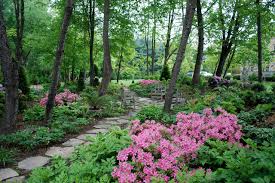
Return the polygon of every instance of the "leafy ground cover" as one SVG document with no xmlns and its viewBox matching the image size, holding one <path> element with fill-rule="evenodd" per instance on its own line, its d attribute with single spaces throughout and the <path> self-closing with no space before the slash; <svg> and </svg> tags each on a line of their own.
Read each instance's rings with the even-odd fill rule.
<svg viewBox="0 0 275 183">
<path fill-rule="evenodd" d="M 125 110 L 118 102 L 119 98 L 115 94 L 119 93 L 120 86 L 114 84 L 108 91 L 110 96 L 105 98 L 107 99 L 96 104 L 102 110 L 98 111 L 90 111 L 92 101 L 98 100 L 99 96 L 93 96 L 93 98 L 85 98 L 93 89 L 85 90 L 79 94 L 73 93 L 66 89 L 60 92 L 56 97 L 57 106 L 54 108 L 52 120 L 50 124 L 45 126 L 43 122 L 45 114 L 45 106 L 47 97 L 40 92 L 31 91 L 33 98 L 33 102 L 31 107 L 25 108 L 21 115 L 22 115 L 22 120 L 18 125 L 18 129 L 13 133 L 6 135 L 0 135 L 0 166 L 6 166 L 13 163 L 16 158 L 36 149 L 46 147 L 53 144 L 63 142 L 66 137 L 74 134 L 78 134 L 85 126 L 90 125 L 98 118 L 118 116 L 124 114 Z M 15 146 L 16 150 L 13 150 Z"/>
</svg>

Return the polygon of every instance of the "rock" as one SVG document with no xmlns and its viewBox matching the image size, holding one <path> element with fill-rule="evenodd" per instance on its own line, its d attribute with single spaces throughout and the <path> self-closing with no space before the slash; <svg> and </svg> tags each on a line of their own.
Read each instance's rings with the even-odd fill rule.
<svg viewBox="0 0 275 183">
<path fill-rule="evenodd" d="M 16 171 L 10 168 L 3 168 L 5 169 L 0 169 L 0 181 L 1 181 L 11 178 L 15 177 L 19 175 Z"/>
<path fill-rule="evenodd" d="M 111 118 L 105 118 L 105 120 L 110 121 L 121 119 L 118 117 L 113 117 Z"/>
<path fill-rule="evenodd" d="M 120 120 L 116 120 L 121 124 L 131 123 L 129 122 L 131 121 L 124 119 L 118 119 Z"/>
<path fill-rule="evenodd" d="M 41 156 L 37 156 L 35 157 L 30 157 L 23 160 L 18 163 L 18 168 L 21 169 L 28 170 L 32 170 L 36 168 L 41 167 L 49 163 L 50 159 L 50 158 L 45 157 Z"/>
<path fill-rule="evenodd" d="M 102 124 L 98 125 L 95 125 L 94 128 L 99 129 L 108 129 L 112 127 L 112 125 L 106 124 Z"/>
<path fill-rule="evenodd" d="M 70 139 L 62 144 L 64 146 L 71 147 L 75 147 L 76 146 L 84 143 L 84 141 L 79 139 L 73 138 L 71 139 Z"/>
<path fill-rule="evenodd" d="M 103 133 L 107 133 L 108 131 L 108 129 L 93 129 L 88 131 L 85 133 L 92 134 Z"/>
<path fill-rule="evenodd" d="M 77 136 L 79 137 L 75 137 L 78 139 L 87 141 L 87 138 L 90 137 L 96 137 L 96 134 L 83 134 L 81 135 Z"/>
<path fill-rule="evenodd" d="M 17 176 L 19 177 L 14 177 L 10 179 L 8 179 L 3 183 L 23 183 L 25 180 L 25 176 Z"/>
<path fill-rule="evenodd" d="M 44 154 L 47 156 L 53 157 L 56 156 L 60 156 L 64 158 L 68 158 L 73 152 L 74 151 L 74 147 L 52 147 Z"/>
</svg>

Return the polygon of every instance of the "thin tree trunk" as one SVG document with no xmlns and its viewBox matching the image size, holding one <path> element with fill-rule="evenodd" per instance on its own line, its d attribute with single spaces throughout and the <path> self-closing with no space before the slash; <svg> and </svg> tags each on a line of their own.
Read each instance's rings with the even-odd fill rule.
<svg viewBox="0 0 275 183">
<path fill-rule="evenodd" d="M 56 57 L 53 69 L 53 76 L 51 86 L 49 91 L 48 100 L 46 107 L 45 119 L 48 123 L 51 119 L 52 110 L 55 104 L 55 98 L 57 90 L 60 74 L 60 70 L 62 58 L 64 51 L 65 42 L 68 29 L 73 10 L 73 0 L 67 0 L 67 4 L 66 4 L 64 17 L 61 31 L 58 46 L 56 52 Z"/>
<path fill-rule="evenodd" d="M 104 53 L 103 76 L 99 91 L 99 95 L 101 96 L 106 94 L 108 86 L 111 80 L 112 69 L 110 52 L 109 35 L 109 24 L 110 4 L 110 0 L 104 0 L 104 13 L 103 32 L 103 47 Z"/>
<path fill-rule="evenodd" d="M 193 77 L 192 82 L 195 85 L 199 84 L 200 80 L 200 74 L 202 62 L 203 56 L 204 38 L 203 18 L 201 8 L 201 4 L 200 0 L 197 0 L 197 12 L 198 30 L 198 49 L 196 61 Z"/>
<path fill-rule="evenodd" d="M 163 69 L 164 67 L 167 63 L 169 56 L 170 50 L 171 44 L 170 46 L 171 38 L 171 33 L 173 25 L 174 19 L 174 10 L 172 10 L 169 14 L 168 22 L 167 33 L 166 39 L 165 50 L 164 60 Z"/>
<path fill-rule="evenodd" d="M 152 52 L 151 59 L 152 57 L 151 70 L 151 74 L 153 75 L 154 74 L 154 70 L 155 56 L 155 32 L 156 28 L 155 27 L 155 22 L 154 25 L 152 35 Z"/>
<path fill-rule="evenodd" d="M 149 19 L 148 21 L 147 30 L 145 34 L 145 38 L 146 52 L 146 65 L 147 77 L 149 74 Z"/>
<path fill-rule="evenodd" d="M 123 59 L 122 48 L 121 49 L 121 50 L 119 62 L 117 76 L 117 83 L 119 83 L 120 75 L 121 67 Z"/>
<path fill-rule="evenodd" d="M 10 49 L 8 44 L 8 40 L 7 36 L 6 29 L 4 22 L 3 11 L 2 13 L 3 5 L 3 1 L 0 1 L 0 60 L 2 69 L 1 69 L 4 77 L 5 95 L 5 112 L 3 118 L 0 122 L 0 133 L 4 133 L 11 129 L 14 124 L 15 124 L 16 120 L 17 113 L 18 107 L 18 66 L 16 62 L 12 58 Z"/>
<path fill-rule="evenodd" d="M 90 27 L 90 85 L 93 86 L 95 85 L 94 79 L 95 79 L 94 62 L 94 54 L 93 49 L 94 45 L 95 29 L 95 6 L 96 0 L 90 0 L 90 9 L 89 13 Z"/>
<path fill-rule="evenodd" d="M 235 54 L 236 46 L 237 45 L 235 45 L 230 57 L 226 66 L 223 77 L 225 77 L 228 71 L 228 70 L 230 67 Z"/>
<path fill-rule="evenodd" d="M 180 71 L 181 65 L 185 55 L 185 52 L 189 35 L 191 31 L 193 17 L 196 6 L 196 0 L 188 0 L 186 6 L 186 12 L 182 30 L 182 35 L 178 52 L 176 59 L 176 61 L 173 67 L 172 73 L 172 77 L 169 83 L 169 86 L 166 93 L 165 98 L 164 111 L 169 112 L 171 108 L 172 103 L 172 99 L 176 84 L 177 79 Z"/>
<path fill-rule="evenodd" d="M 237 11 L 239 0 L 236 0 L 233 12 L 229 25 L 227 32 L 227 36 L 226 37 L 226 32 L 224 28 L 225 21 L 224 20 L 222 9 L 222 1 L 219 1 L 219 14 L 221 23 L 223 39 L 222 37 L 222 48 L 218 64 L 216 72 L 216 76 L 222 76 L 224 66 L 227 58 L 232 49 L 232 45 L 235 44 L 235 41 L 239 27 L 239 14 Z"/>
<path fill-rule="evenodd" d="M 257 33 L 258 49 L 258 81 L 261 82 L 262 82 L 263 78 L 262 67 L 262 60 L 263 56 L 262 51 L 262 28 L 260 8 L 260 0 L 256 0 L 257 10 Z"/>
</svg>

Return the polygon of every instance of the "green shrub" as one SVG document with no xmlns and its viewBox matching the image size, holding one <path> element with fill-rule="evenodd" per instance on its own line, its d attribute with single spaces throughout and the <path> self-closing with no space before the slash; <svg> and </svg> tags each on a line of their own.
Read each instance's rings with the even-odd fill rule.
<svg viewBox="0 0 275 183">
<path fill-rule="evenodd" d="M 2 144 L 16 147 L 20 147 L 24 149 L 30 150 L 41 146 L 50 144 L 52 142 L 56 142 L 62 140 L 64 136 L 64 132 L 62 130 L 58 129 L 50 129 L 46 127 L 32 127 L 24 130 L 18 131 L 14 133 L 7 135 L 1 135 L 0 138 L 0 144 Z"/>
<path fill-rule="evenodd" d="M 248 80 L 251 81 L 258 81 L 258 78 L 257 74 L 253 73 L 254 74 L 249 75 Z"/>
<path fill-rule="evenodd" d="M 147 120 L 153 120 L 164 123 L 171 124 L 175 122 L 175 116 L 172 116 L 168 114 L 163 112 L 162 108 L 154 105 L 150 105 L 152 106 L 147 106 L 142 108 L 137 114 L 136 116 L 141 122 L 145 122 Z"/>
<path fill-rule="evenodd" d="M 154 85 L 143 86 L 139 85 L 141 84 L 136 83 L 132 84 L 129 86 L 130 90 L 134 91 L 138 96 L 146 97 L 150 97 L 150 94 L 154 87 Z"/>
<path fill-rule="evenodd" d="M 270 182 L 275 179 L 275 162 L 274 158 L 275 152 L 275 144 L 273 143 L 266 146 L 260 147 L 253 147 L 255 144 L 251 145 L 252 148 L 242 148 L 228 144 L 229 143 L 224 142 L 209 140 L 201 147 L 198 153 L 198 156 L 193 163 L 192 166 L 204 166 L 204 168 L 211 168 L 212 172 L 211 177 L 211 182 Z"/>
<path fill-rule="evenodd" d="M 37 105 L 32 106 L 34 107 L 28 108 L 28 109 L 24 111 L 23 118 L 24 121 L 30 121 L 28 122 L 37 121 L 42 121 L 44 118 L 45 112 L 45 108 L 41 107 L 43 106 Z"/>
<path fill-rule="evenodd" d="M 85 88 L 85 72 L 84 71 L 80 71 L 80 72 L 78 80 L 77 87 L 78 92 L 80 92 L 84 90 Z"/>
<path fill-rule="evenodd" d="M 265 91 L 265 87 L 264 84 L 260 83 L 256 83 L 252 85 L 251 88 L 252 90 L 258 92 Z"/>
<path fill-rule="evenodd" d="M 22 94 L 27 95 L 30 93 L 30 88 L 26 73 L 25 68 L 23 66 L 19 66 L 18 75 L 19 73 L 19 88 L 22 92 Z"/>
<path fill-rule="evenodd" d="M 87 87 L 84 91 L 81 96 L 82 96 L 85 102 L 94 110 L 98 110 L 103 108 L 109 105 L 109 104 L 111 100 L 110 96 L 105 95 L 103 96 L 99 96 L 98 92 L 93 88 L 91 87 Z"/>
<path fill-rule="evenodd" d="M 160 78 L 160 81 L 164 80 L 168 81 L 167 80 L 171 78 L 170 70 L 168 64 L 165 64 L 162 70 Z"/>
<path fill-rule="evenodd" d="M 5 93 L 4 92 L 0 92 L 0 120 L 1 120 L 4 114 L 5 108 Z"/>
<path fill-rule="evenodd" d="M 9 150 L 2 147 L 0 147 L 0 167 L 2 166 L 4 167 L 9 164 L 14 163 L 14 161 L 15 151 L 13 150 Z"/>
<path fill-rule="evenodd" d="M 39 168 L 31 172 L 30 177 L 27 181 L 28 183 L 49 182 L 101 182 L 103 183 L 114 182 L 111 173 L 113 169 L 117 164 L 116 156 L 119 151 L 130 145 L 131 141 L 127 131 L 118 129 L 113 129 L 108 133 L 104 135 L 100 134 L 95 138 L 90 139 L 92 143 L 89 145 L 81 146 L 77 149 L 69 160 L 65 160 L 61 158 L 57 158 L 52 162 L 51 166 L 44 168 Z"/>
</svg>

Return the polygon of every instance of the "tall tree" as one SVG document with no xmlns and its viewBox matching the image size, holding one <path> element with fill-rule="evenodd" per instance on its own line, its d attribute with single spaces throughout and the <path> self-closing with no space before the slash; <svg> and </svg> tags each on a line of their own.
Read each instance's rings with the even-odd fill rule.
<svg viewBox="0 0 275 183">
<path fill-rule="evenodd" d="M 223 72 L 223 70 L 226 60 L 228 56 L 231 51 L 232 47 L 235 43 L 236 37 L 239 29 L 240 21 L 240 16 L 238 10 L 237 12 L 239 1 L 240 0 L 235 0 L 235 2 L 233 12 L 229 23 L 228 30 L 225 29 L 225 18 L 222 10 L 223 4 L 222 5 L 222 0 L 219 0 L 219 18 L 220 24 L 222 31 L 222 47 L 219 60 L 217 67 L 216 74 L 217 76 L 221 76 Z"/>
<path fill-rule="evenodd" d="M 203 56 L 204 38 L 203 17 L 201 9 L 201 4 L 200 0 L 197 0 L 197 13 L 198 31 L 198 49 L 197 54 L 195 67 L 193 76 L 192 81 L 193 84 L 195 85 L 199 84 L 200 80 L 200 74 L 202 62 Z"/>
<path fill-rule="evenodd" d="M 257 12 L 257 34 L 258 50 L 258 81 L 261 82 L 262 82 L 262 76 L 263 78 L 262 69 L 262 62 L 263 58 L 262 49 L 263 51 L 262 46 L 262 30 L 261 15 L 260 4 L 260 0 L 256 0 Z"/>
<path fill-rule="evenodd" d="M 164 111 L 169 112 L 171 108 L 172 103 L 172 99 L 174 92 L 176 84 L 177 79 L 179 74 L 182 62 L 184 58 L 188 39 L 191 31 L 192 23 L 193 18 L 196 6 L 196 0 L 187 0 L 185 18 L 183 24 L 182 30 L 182 34 L 178 51 L 175 63 L 173 67 L 172 73 L 172 77 L 169 83 L 168 89 L 167 89 L 165 97 Z"/>
<path fill-rule="evenodd" d="M 99 95 L 101 96 L 106 94 L 108 86 L 111 80 L 112 71 L 111 58 L 110 52 L 109 35 L 109 27 L 110 9 L 110 0 L 104 0 L 104 13 L 103 32 L 103 48 L 104 52 L 103 69 L 103 76 L 99 91 Z"/>
<path fill-rule="evenodd" d="M 48 123 L 51 118 L 52 110 L 55 104 L 55 98 L 57 91 L 58 82 L 60 77 L 60 70 L 62 58 L 64 51 L 64 49 L 66 37 L 68 30 L 69 25 L 73 10 L 73 0 L 67 0 L 66 6 L 65 8 L 65 12 L 62 25 L 58 46 L 56 51 L 54 67 L 53 68 L 53 76 L 51 86 L 49 91 L 48 100 L 46 107 L 46 110 L 45 119 Z"/>
<path fill-rule="evenodd" d="M 89 0 L 89 8 L 90 6 L 89 15 L 89 19 L 90 27 L 89 25 L 90 33 L 90 65 L 90 85 L 92 86 L 96 85 L 95 84 L 94 78 L 95 79 L 94 58 L 93 50 L 94 46 L 95 30 L 95 6 L 96 0 Z"/>
<path fill-rule="evenodd" d="M 0 127 L 0 133 L 3 133 L 10 129 L 15 123 L 16 121 L 17 112 L 18 108 L 18 65 L 16 61 L 12 59 L 11 52 L 10 47 L 9 49 L 8 41 L 4 19 L 2 10 L 3 8 L 3 1 L 0 1 L 0 60 L 3 74 L 4 78 L 5 94 L 5 113 L 3 119 L 1 120 Z"/>
</svg>

